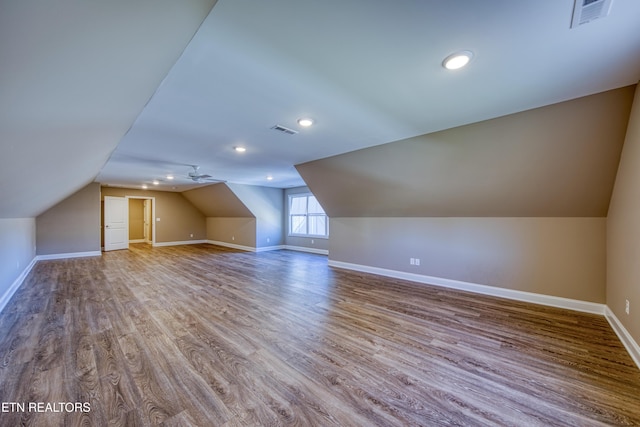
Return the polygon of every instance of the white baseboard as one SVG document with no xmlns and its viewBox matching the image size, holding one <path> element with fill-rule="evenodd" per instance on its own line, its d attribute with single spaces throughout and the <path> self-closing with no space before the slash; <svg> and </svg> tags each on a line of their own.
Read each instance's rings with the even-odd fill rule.
<svg viewBox="0 0 640 427">
<path fill-rule="evenodd" d="M 87 252 L 65 253 L 56 254 L 38 255 L 34 258 L 38 261 L 43 260 L 52 260 L 63 259 L 84 257 L 101 256 L 103 252 L 99 251 L 89 251 Z"/>
<path fill-rule="evenodd" d="M 225 242 L 219 241 L 209 240 L 205 242 L 207 243 L 219 246 L 251 252 L 263 252 L 267 251 L 280 250 L 286 248 L 282 245 L 278 245 L 262 247 L 253 247 L 241 245 Z"/>
<path fill-rule="evenodd" d="M 305 247 L 288 245 L 285 245 L 282 249 L 297 251 L 301 252 L 305 252 L 323 255 L 328 255 L 329 251 L 325 249 L 321 249 Z"/>
<path fill-rule="evenodd" d="M 329 266 L 346 269 L 369 273 L 421 283 L 472 292 L 487 295 L 528 302 L 589 313 L 604 315 L 606 306 L 602 304 L 578 300 L 540 294 L 466 282 L 399 271 L 342 262 L 333 260 L 328 261 Z"/>
<path fill-rule="evenodd" d="M 130 245 L 131 244 L 134 243 L 132 244 L 140 243 L 144 243 L 148 242 L 144 239 L 136 239 L 132 240 L 129 240 Z"/>
<path fill-rule="evenodd" d="M 263 252 L 268 251 L 281 250 L 285 248 L 285 246 L 283 245 L 273 245 L 275 246 L 260 247 L 254 248 L 254 251 L 257 252 Z"/>
<path fill-rule="evenodd" d="M 328 255 L 328 250 L 319 249 L 296 246 L 286 245 L 278 245 L 263 247 L 252 247 L 234 244 L 232 243 L 218 241 L 208 240 L 207 243 L 211 244 L 245 251 L 254 252 L 260 252 L 278 250 L 284 250 L 282 249 L 297 251 L 319 254 L 324 255 Z"/>
<path fill-rule="evenodd" d="M 206 243 L 219 246 L 246 251 L 252 252 L 256 252 L 256 248 L 247 246 L 224 242 L 221 241 L 207 240 Z"/>
<path fill-rule="evenodd" d="M 12 297 L 15 293 L 20 287 L 30 272 L 33 267 L 38 261 L 37 257 L 34 257 L 30 263 L 27 266 L 14 281 L 4 294 L 0 298 L 0 312 L 2 312 Z"/>
<path fill-rule="evenodd" d="M 632 358 L 636 365 L 640 368 L 640 347 L 612 311 L 607 306 L 604 313 L 607 320 Z"/>
<path fill-rule="evenodd" d="M 191 240 L 187 241 L 183 241 L 163 242 L 159 242 L 153 243 L 153 247 L 160 247 L 173 246 L 184 245 L 197 244 L 201 244 L 208 243 L 208 241 L 206 240 Z"/>
</svg>

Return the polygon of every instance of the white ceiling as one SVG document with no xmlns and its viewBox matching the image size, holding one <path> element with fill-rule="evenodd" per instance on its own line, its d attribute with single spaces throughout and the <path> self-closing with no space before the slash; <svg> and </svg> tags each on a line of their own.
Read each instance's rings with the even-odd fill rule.
<svg viewBox="0 0 640 427">
<path fill-rule="evenodd" d="M 65 38 L 31 37 L 15 19 L 33 19 L 33 10 L 14 15 L 3 23 L 0 12 L 0 58 L 5 65 L 5 52 L 13 52 L 9 59 L 31 56 L 35 61 L 17 60 L 0 79 L 2 99 L 8 90 L 12 104 L 0 99 L 3 115 L 10 113 L 12 132 L 1 131 L 4 154 L 0 174 L 0 195 L 35 191 L 42 184 L 59 185 L 69 193 L 93 179 L 104 184 L 137 187 L 172 173 L 180 178 L 153 188 L 179 191 L 194 187 L 186 178 L 191 165 L 200 165 L 200 171 L 230 182 L 281 187 L 304 185 L 293 165 L 304 162 L 479 121 L 637 83 L 640 77 L 640 0 L 614 0 L 610 16 L 570 30 L 574 0 L 425 0 L 381 1 L 219 0 L 188 44 L 199 17 L 206 15 L 208 1 L 179 2 L 180 7 L 148 0 L 103 2 L 100 12 L 72 0 L 61 0 L 75 19 L 70 21 L 54 9 L 38 13 L 45 29 L 67 33 Z M 440 66 L 444 57 L 463 48 L 474 51 L 476 57 L 466 69 L 450 72 Z M 4 196 L 0 216 L 38 214 L 51 200 L 13 209 Z M 109 55 L 82 55 L 65 48 L 66 43 L 96 46 Z M 89 81 L 90 85 L 62 91 L 53 76 Z M 35 139 L 28 162 L 21 160 L 19 145 Z M 301 130 L 295 121 L 305 115 L 317 120 L 313 127 Z M 282 134 L 269 129 L 277 123 L 300 131 L 297 135 Z M 169 72 L 166 61 L 176 57 L 176 48 L 187 45 Z M 115 31 L 102 31 L 93 18 L 99 12 L 102 23 Z M 10 0 L 0 0 L 4 12 L 13 5 Z M 248 150 L 241 155 L 232 150 L 239 144 Z M 144 72 L 131 77 L 137 66 L 146 67 Z M 33 171 L 47 171 L 35 179 L 30 176 Z M 49 2 L 25 0 L 43 6 Z M 84 142 L 91 150 L 78 150 Z"/>
<path fill-rule="evenodd" d="M 34 217 L 94 180 L 101 168 L 170 69 L 211 9 L 215 0 L 111 0 L 107 1 L 47 0 L 0 0 L 0 218 Z"/>
<path fill-rule="evenodd" d="M 220 0 L 96 179 L 107 184 L 134 186 L 172 174 L 183 177 L 191 170 L 187 165 L 198 164 L 204 173 L 236 183 L 284 187 L 304 184 L 293 166 L 300 163 L 549 104 L 637 82 L 640 77 L 640 1 L 617 0 L 609 17 L 570 30 L 573 0 L 515 1 L 367 1 Z M 444 57 L 460 49 L 470 49 L 477 55 L 467 69 L 451 72 L 440 66 Z M 297 135 L 283 134 L 269 129 L 277 123 L 300 131 Z M 308 116 L 316 120 L 316 126 L 300 129 L 295 120 Z M 241 156 L 232 150 L 237 144 L 248 148 Z M 176 183 L 165 181 L 158 187 L 171 188 Z"/>
</svg>

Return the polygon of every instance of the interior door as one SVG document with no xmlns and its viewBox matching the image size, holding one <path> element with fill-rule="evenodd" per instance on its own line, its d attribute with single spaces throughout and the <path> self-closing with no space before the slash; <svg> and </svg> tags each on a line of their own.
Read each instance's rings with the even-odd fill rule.
<svg viewBox="0 0 640 427">
<path fill-rule="evenodd" d="M 104 250 L 107 251 L 123 249 L 128 249 L 129 245 L 128 226 L 128 200 L 123 197 L 104 196 L 104 220 L 105 224 L 104 233 Z"/>
</svg>

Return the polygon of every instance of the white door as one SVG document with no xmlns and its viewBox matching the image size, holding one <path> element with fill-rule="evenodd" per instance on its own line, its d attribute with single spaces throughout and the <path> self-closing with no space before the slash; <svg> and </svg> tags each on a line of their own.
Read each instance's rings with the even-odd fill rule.
<svg viewBox="0 0 640 427">
<path fill-rule="evenodd" d="M 104 220 L 105 224 L 104 235 L 104 246 L 105 251 L 124 249 L 128 249 L 129 245 L 128 232 L 128 200 L 123 197 L 104 196 Z"/>
</svg>

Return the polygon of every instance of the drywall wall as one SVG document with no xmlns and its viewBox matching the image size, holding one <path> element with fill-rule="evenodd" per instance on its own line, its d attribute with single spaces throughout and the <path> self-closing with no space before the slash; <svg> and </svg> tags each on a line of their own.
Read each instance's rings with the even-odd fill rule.
<svg viewBox="0 0 640 427">
<path fill-rule="evenodd" d="M 122 197 L 129 196 L 155 198 L 155 210 L 156 244 L 179 242 L 187 242 L 191 240 L 206 240 L 206 221 L 204 215 L 180 193 L 107 187 L 102 187 L 102 196 L 111 196 Z"/>
<path fill-rule="evenodd" d="M 241 246 L 251 248 L 256 248 L 256 218 L 224 218 L 214 217 L 206 219 L 207 240 L 224 244 Z"/>
<path fill-rule="evenodd" d="M 297 187 L 284 190 L 284 241 L 285 245 L 297 248 L 307 248 L 316 251 L 327 251 L 329 247 L 329 240 L 325 238 L 318 238 L 316 237 L 312 238 L 296 236 L 289 236 L 289 223 L 288 219 L 290 206 L 289 205 L 289 195 L 305 193 L 311 193 L 310 189 L 305 186 L 301 187 Z"/>
<path fill-rule="evenodd" d="M 635 86 L 623 88 L 482 122 L 352 152 L 295 166 L 331 218 L 352 217 L 606 217 L 624 139 Z"/>
<path fill-rule="evenodd" d="M 238 198 L 249 209 L 256 219 L 256 228 L 255 247 L 258 248 L 282 245 L 284 241 L 283 228 L 283 195 L 284 193 L 282 189 L 259 186 L 235 184 L 228 184 L 229 188 Z"/>
<path fill-rule="evenodd" d="M 96 252 L 101 251 L 100 196 L 100 184 L 92 183 L 60 202 L 37 217 L 36 222 L 36 237 L 37 255 L 45 255 Z"/>
<path fill-rule="evenodd" d="M 234 218 L 251 218 L 255 216 L 249 209 L 225 183 L 218 183 L 187 191 L 181 194 L 202 212 L 207 217 Z"/>
<path fill-rule="evenodd" d="M 636 343 L 640 343 L 640 91 L 637 91 L 630 119 L 607 220 L 607 288 L 606 301 L 607 305 L 631 335 Z M 625 303 L 627 299 L 630 304 L 629 315 L 625 311 Z"/>
<path fill-rule="evenodd" d="M 284 240 L 283 231 L 283 189 L 249 185 L 220 183 L 203 187 L 185 192 L 184 196 L 196 206 L 207 218 L 207 236 L 208 240 L 234 245 L 239 245 L 254 248 L 262 248 L 282 245 Z M 254 224 L 252 232 L 249 225 Z"/>
<path fill-rule="evenodd" d="M 599 303 L 605 303 L 605 283 L 606 269 L 605 238 L 606 218 L 330 218 L 331 234 L 329 245 L 329 260 L 386 269 L 503 288 Z M 410 258 L 420 258 L 420 265 L 410 265 Z"/>
<path fill-rule="evenodd" d="M 16 291 L 18 286 L 23 278 L 23 274 L 35 258 L 36 234 L 36 222 L 35 218 L 28 218 L 8 219 L 0 218 L 0 311 L 8 302 L 11 295 Z"/>
</svg>

